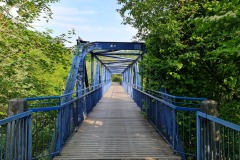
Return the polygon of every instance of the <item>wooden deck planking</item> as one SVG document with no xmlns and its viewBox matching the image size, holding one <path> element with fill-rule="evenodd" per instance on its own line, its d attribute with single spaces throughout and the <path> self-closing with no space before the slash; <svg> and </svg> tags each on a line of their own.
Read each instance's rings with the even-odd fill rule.
<svg viewBox="0 0 240 160">
<path fill-rule="evenodd" d="M 59 156 L 55 157 L 54 160 L 66 160 L 89 159 L 170 159 L 180 159 L 180 157 L 174 154 L 170 147 L 161 137 L 147 120 L 143 118 L 138 107 L 130 97 L 129 97 L 121 86 L 116 84 L 111 86 L 108 91 L 89 115 L 78 130 L 63 148 Z"/>
</svg>

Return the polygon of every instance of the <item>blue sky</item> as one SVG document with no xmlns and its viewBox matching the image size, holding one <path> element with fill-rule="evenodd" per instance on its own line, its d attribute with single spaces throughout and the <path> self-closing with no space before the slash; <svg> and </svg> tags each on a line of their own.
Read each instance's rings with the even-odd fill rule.
<svg viewBox="0 0 240 160">
<path fill-rule="evenodd" d="M 67 33 L 68 30 L 75 29 L 76 35 L 70 40 L 74 43 L 66 45 L 69 46 L 74 45 L 78 36 L 80 36 L 83 40 L 92 41 L 118 41 L 123 42 L 132 41 L 132 37 L 136 34 L 137 30 L 129 26 L 121 24 L 122 20 L 121 15 L 120 17 L 119 13 L 115 10 L 121 7 L 117 4 L 117 0 L 62 0 L 58 3 L 52 4 L 51 8 L 53 12 L 53 18 L 48 24 L 43 20 L 34 24 L 35 28 L 42 31 L 46 28 L 50 28 L 54 31 L 53 35 L 55 36 L 63 33 Z"/>
</svg>

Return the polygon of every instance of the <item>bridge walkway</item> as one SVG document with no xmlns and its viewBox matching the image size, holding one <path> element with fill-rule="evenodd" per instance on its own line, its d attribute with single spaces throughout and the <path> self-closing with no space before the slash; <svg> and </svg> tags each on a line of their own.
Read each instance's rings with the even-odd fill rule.
<svg viewBox="0 0 240 160">
<path fill-rule="evenodd" d="M 121 86 L 117 84 L 113 84 L 104 96 L 88 116 L 88 117 L 77 131 L 70 139 L 63 148 L 59 156 L 55 157 L 54 160 L 98 159 L 170 159 L 181 159 L 176 155 L 174 155 L 173 151 L 170 147 L 156 131 L 148 121 L 141 115 L 140 110 L 132 99 L 128 95 Z"/>
</svg>

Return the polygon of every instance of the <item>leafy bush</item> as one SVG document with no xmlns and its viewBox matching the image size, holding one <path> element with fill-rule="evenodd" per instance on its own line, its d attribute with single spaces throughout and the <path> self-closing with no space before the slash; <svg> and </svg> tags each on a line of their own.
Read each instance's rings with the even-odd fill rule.
<svg viewBox="0 0 240 160">
<path fill-rule="evenodd" d="M 223 107 L 220 107 L 220 109 L 219 113 L 220 117 L 228 120 L 236 124 L 240 125 L 240 102 L 236 101 L 234 101 L 226 103 Z"/>
<path fill-rule="evenodd" d="M 240 34 L 239 30 L 240 22 L 240 1 L 232 0 L 218 0 L 214 1 L 204 0 L 182 1 L 168 1 L 170 0 L 155 1 L 117 0 L 123 6 L 119 11 L 124 20 L 124 24 L 129 24 L 138 29 L 137 39 L 146 41 L 147 53 L 145 55 L 141 64 L 141 73 L 145 79 L 145 87 L 152 89 L 166 88 L 169 93 L 175 95 L 179 95 L 197 97 L 204 97 L 216 100 L 221 104 L 221 110 L 229 111 L 228 113 L 233 112 L 233 108 L 237 107 L 240 100 L 240 70 L 239 66 L 240 58 Z M 222 113 L 222 118 L 236 122 L 234 119 Z M 234 113 L 239 115 L 239 111 Z"/>
<path fill-rule="evenodd" d="M 0 56 L 0 110 L 5 113 L 0 113 L 1 118 L 6 116 L 7 106 L 8 100 L 15 98 L 24 98 L 24 97 L 56 95 L 62 94 L 65 86 L 65 83 L 71 63 L 71 50 L 65 47 L 63 42 L 66 41 L 65 37 L 69 35 L 62 35 L 58 37 L 51 37 L 51 30 L 47 30 L 44 32 L 40 32 L 29 30 L 26 26 L 31 26 L 31 21 L 39 16 L 43 12 L 50 16 L 52 14 L 48 4 L 56 2 L 59 0 L 52 0 L 48 1 L 40 0 L 38 2 L 32 1 L 23 1 L 17 0 L 15 1 L 8 1 L 0 7 L 3 10 L 0 10 L 0 49 L 1 47 Z M 20 7 L 19 10 L 20 15 L 14 18 L 9 12 L 16 6 Z M 25 14 L 22 14 L 23 10 Z"/>
<path fill-rule="evenodd" d="M 112 75 L 112 82 L 119 82 L 121 85 L 122 81 L 122 76 L 117 74 L 113 74 L 115 75 Z"/>
</svg>

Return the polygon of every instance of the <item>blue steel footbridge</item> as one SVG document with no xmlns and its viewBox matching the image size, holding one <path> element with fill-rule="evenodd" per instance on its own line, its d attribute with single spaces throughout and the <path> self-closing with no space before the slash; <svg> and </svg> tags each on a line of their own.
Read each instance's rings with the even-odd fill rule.
<svg viewBox="0 0 240 160">
<path fill-rule="evenodd" d="M 175 159 L 189 159 L 208 160 L 212 159 L 216 160 L 221 159 L 240 159 L 240 126 L 218 118 L 213 114 L 208 112 L 215 105 L 205 98 L 177 96 L 171 95 L 165 92 L 155 91 L 143 87 L 143 78 L 140 74 L 138 63 L 146 52 L 144 43 L 132 42 L 88 42 L 78 39 L 70 71 L 67 79 L 65 91 L 62 96 L 34 97 L 17 100 L 16 106 L 12 106 L 17 110 L 22 107 L 22 111 L 18 111 L 7 118 L 0 120 L 0 159 L 8 160 L 55 159 Z M 122 84 L 111 83 L 111 76 L 119 73 L 122 77 Z M 86 56 L 90 54 L 91 66 L 89 71 L 86 66 Z M 207 111 L 199 107 L 204 105 Z"/>
</svg>

